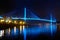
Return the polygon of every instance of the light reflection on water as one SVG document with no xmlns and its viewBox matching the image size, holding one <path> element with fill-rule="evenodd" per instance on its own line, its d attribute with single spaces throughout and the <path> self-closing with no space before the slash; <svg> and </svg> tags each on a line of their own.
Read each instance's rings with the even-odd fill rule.
<svg viewBox="0 0 60 40">
<path fill-rule="evenodd" d="M 42 33 L 47 33 L 51 32 L 51 28 L 50 25 L 45 26 L 47 25 L 43 25 L 43 27 L 38 26 L 40 27 L 36 26 L 36 27 L 31 26 L 31 28 L 26 28 L 23 26 L 24 27 L 20 26 L 19 27 L 21 28 L 17 28 L 15 25 L 14 28 L 11 29 L 9 28 L 3 31 L 4 30 L 0 30 L 0 37 L 5 36 L 3 34 L 10 36 L 15 36 L 20 35 L 25 33 L 25 32 L 21 32 L 24 31 L 25 28 L 26 30 L 25 29 L 26 33 L 26 35 L 32 34 L 31 35 L 41 34 Z M 52 31 L 55 32 L 56 32 L 57 28 L 56 25 L 52 25 Z"/>
<path fill-rule="evenodd" d="M 4 36 L 4 30 L 0 30 L 0 37 Z"/>
</svg>

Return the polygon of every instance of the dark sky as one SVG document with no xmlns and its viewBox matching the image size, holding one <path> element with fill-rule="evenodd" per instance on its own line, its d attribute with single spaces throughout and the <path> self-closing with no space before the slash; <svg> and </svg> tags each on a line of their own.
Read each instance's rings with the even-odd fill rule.
<svg viewBox="0 0 60 40">
<path fill-rule="evenodd" d="M 37 16 L 38 15 L 40 17 L 44 17 L 48 15 L 50 13 L 54 14 L 52 15 L 56 17 L 59 22 L 60 18 L 60 1 L 55 0 L 57 1 L 53 0 L 21 0 L 23 1 L 19 0 L 0 0 L 0 14 L 4 14 L 11 11 L 12 10 L 17 9 L 21 9 L 25 7 L 26 7 L 35 12 Z"/>
</svg>

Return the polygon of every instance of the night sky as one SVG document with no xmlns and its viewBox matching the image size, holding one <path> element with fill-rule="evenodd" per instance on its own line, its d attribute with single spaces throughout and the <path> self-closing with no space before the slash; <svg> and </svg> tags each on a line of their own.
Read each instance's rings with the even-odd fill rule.
<svg viewBox="0 0 60 40">
<path fill-rule="evenodd" d="M 21 0 L 23 1 L 19 0 L 0 0 L 0 15 L 3 14 L 5 14 L 15 9 L 18 9 L 19 10 L 25 7 L 26 7 L 32 11 L 36 13 L 36 15 L 38 15 L 40 17 L 45 17 L 49 15 L 51 12 L 55 18 L 56 16 L 56 18 L 59 22 L 60 18 L 60 1 L 55 0 L 57 1 L 53 0 Z"/>
</svg>

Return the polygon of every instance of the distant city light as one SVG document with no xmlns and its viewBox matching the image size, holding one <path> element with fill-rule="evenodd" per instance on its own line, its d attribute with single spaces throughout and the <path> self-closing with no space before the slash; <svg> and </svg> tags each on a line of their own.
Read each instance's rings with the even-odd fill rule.
<svg viewBox="0 0 60 40">
<path fill-rule="evenodd" d="M 15 25 L 17 22 L 18 21 L 14 21 Z"/>
<path fill-rule="evenodd" d="M 10 23 L 11 23 L 11 20 L 7 21 Z"/>
<path fill-rule="evenodd" d="M 8 22 L 8 20 L 5 21 Z"/>
<path fill-rule="evenodd" d="M 24 25 L 26 23 L 23 21 L 21 21 L 18 23 Z"/>
<path fill-rule="evenodd" d="M 20 24 L 23 24 L 23 21 L 20 21 Z"/>
<path fill-rule="evenodd" d="M 22 23 L 25 24 L 25 22 Z"/>
<path fill-rule="evenodd" d="M 2 22 L 4 22 L 3 18 L 2 20 L 0 20 Z"/>
</svg>

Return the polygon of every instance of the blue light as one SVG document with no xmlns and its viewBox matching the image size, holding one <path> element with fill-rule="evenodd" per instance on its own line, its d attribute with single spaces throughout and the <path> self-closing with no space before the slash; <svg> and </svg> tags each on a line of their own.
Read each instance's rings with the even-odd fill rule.
<svg viewBox="0 0 60 40">
<path fill-rule="evenodd" d="M 16 33 L 14 33 L 14 29 L 12 29 L 11 32 L 11 36 L 17 36 L 19 34 L 19 30 L 17 29 L 16 28 Z"/>
<path fill-rule="evenodd" d="M 12 19 L 18 19 L 20 18 L 12 17 Z"/>
<path fill-rule="evenodd" d="M 52 15 L 50 15 L 50 18 L 51 22 L 50 23 L 51 35 L 52 36 L 54 31 L 53 30 L 54 28 L 56 32 L 56 28 L 57 30 L 56 26 L 57 27 L 55 22 L 55 28 L 54 27 L 53 22 L 52 24 L 53 18 L 52 20 Z"/>
<path fill-rule="evenodd" d="M 12 19 L 19 19 L 26 20 L 24 19 L 29 20 L 33 20 L 42 21 L 51 22 L 51 20 L 45 19 L 33 18 L 13 18 L 12 16 Z M 56 20 L 52 20 L 52 22 L 56 22 Z"/>
<path fill-rule="evenodd" d="M 23 30 L 24 40 L 26 40 L 26 31 L 28 30 L 25 29 Z"/>
<path fill-rule="evenodd" d="M 32 16 L 33 18 L 27 18 L 26 15 L 27 15 L 26 12 L 26 8 L 24 8 L 24 17 L 22 18 L 16 18 L 12 17 L 12 19 L 21 19 L 26 21 L 27 20 L 33 20 L 42 21 L 51 22 L 51 20 L 46 19 L 42 19 L 38 17 L 34 14 L 32 13 L 33 14 L 29 16 Z M 52 20 L 52 22 L 56 22 L 56 20 Z M 35 17 L 33 17 L 33 16 L 34 16 Z"/>
<path fill-rule="evenodd" d="M 26 18 L 26 20 L 33 20 L 42 21 L 51 22 L 51 20 L 45 19 L 33 18 Z M 54 20 L 52 20 L 52 22 L 57 22 Z"/>
<path fill-rule="evenodd" d="M 51 20 L 50 26 L 51 24 L 50 28 L 51 26 L 51 35 L 53 35 L 52 26 L 52 15 L 51 15 L 50 19 L 51 17 L 50 21 Z"/>
<path fill-rule="evenodd" d="M 36 35 L 44 33 L 45 34 L 53 32 L 57 31 L 55 30 L 57 29 L 55 24 L 53 25 L 52 26 L 53 26 L 51 31 L 51 26 L 52 25 L 49 25 L 47 30 L 46 26 L 44 26 L 40 28 L 39 26 L 31 28 L 27 28 L 26 31 L 27 29 L 27 34 L 30 35 L 31 34 L 32 35 Z"/>
<path fill-rule="evenodd" d="M 24 8 L 24 19 L 26 22 L 26 8 Z"/>
<path fill-rule="evenodd" d="M 45 22 L 49 22 L 50 24 L 48 30 L 46 29 L 46 26 L 45 26 L 41 28 L 37 26 L 36 28 L 33 27 L 33 28 L 28 28 L 28 29 L 26 28 L 26 29 L 24 29 L 23 34 L 24 34 L 24 40 L 26 40 L 26 34 L 36 35 L 41 33 L 47 33 L 50 32 L 52 36 L 54 31 L 56 31 L 57 28 L 56 28 L 56 25 L 54 25 L 54 26 L 52 25 L 52 22 L 56 22 L 57 21 L 52 19 L 52 15 L 50 15 L 50 20 L 47 19 L 42 19 L 38 17 L 35 14 L 32 13 L 31 17 L 32 16 L 32 18 L 29 17 L 27 18 L 27 16 L 26 16 L 27 14 L 26 14 L 26 8 L 24 8 L 24 17 L 23 18 L 14 18 L 12 17 L 12 19 L 22 19 L 22 20 L 29 21 L 29 20 L 33 20 L 34 21 L 34 20 L 37 20 L 37 21 L 45 21 Z M 34 16 L 34 17 L 33 16 Z M 53 26 L 53 27 L 52 27 Z"/>
<path fill-rule="evenodd" d="M 4 18 L 2 17 L 0 16 L 0 18 Z"/>
</svg>

